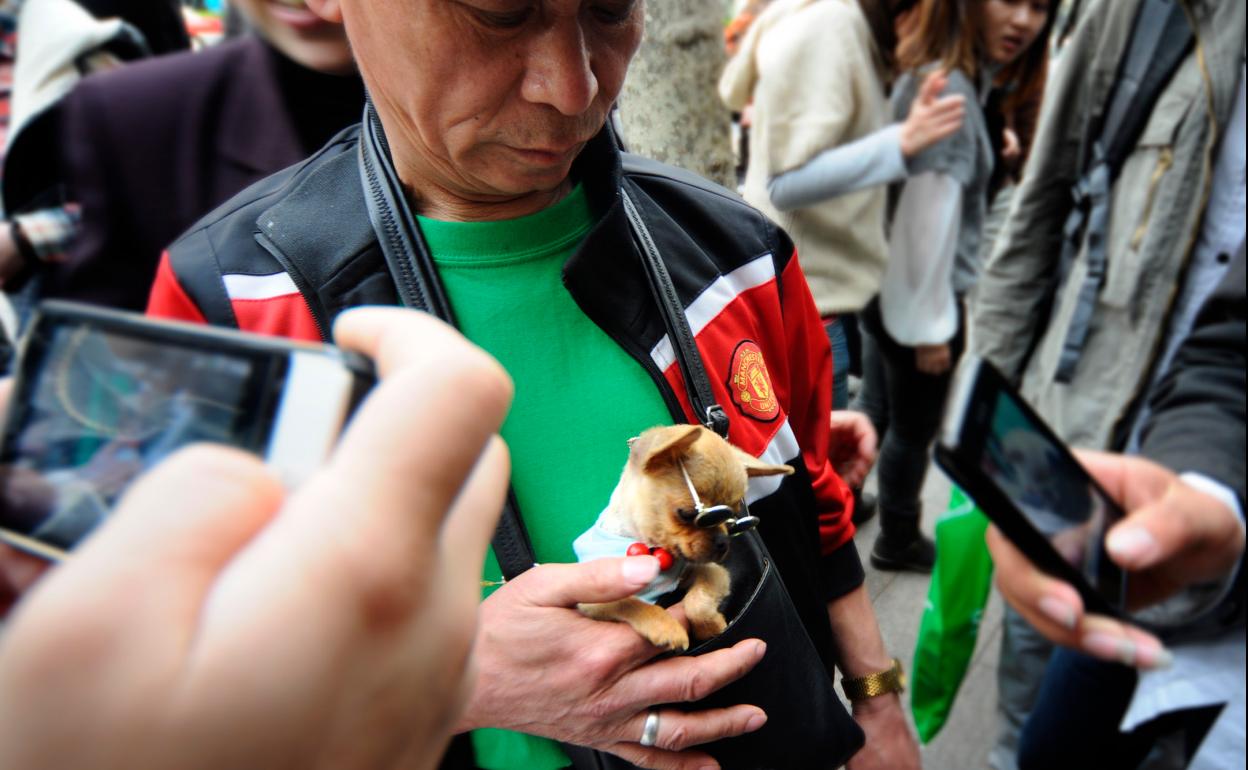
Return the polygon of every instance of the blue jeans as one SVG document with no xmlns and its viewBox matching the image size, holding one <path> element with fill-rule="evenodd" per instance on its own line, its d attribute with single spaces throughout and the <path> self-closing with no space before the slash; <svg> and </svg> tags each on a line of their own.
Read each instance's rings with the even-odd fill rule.
<svg viewBox="0 0 1248 770">
<path fill-rule="evenodd" d="M 1058 649 L 1049 661 L 1035 706 L 1020 736 L 1018 763 L 1020 770 L 1133 770 L 1139 767 L 1159 738 L 1175 732 L 1183 736 L 1183 753 L 1189 761 L 1220 712 L 1221 705 L 1168 713 L 1141 725 L 1129 733 L 1119 732 L 1119 724 L 1129 705 L 1138 676 L 1135 671 L 1119 664 L 1098 660 L 1067 649 Z"/>
<path fill-rule="evenodd" d="M 833 364 L 833 396 L 832 406 L 834 410 L 842 410 L 848 408 L 849 404 L 848 383 L 850 368 L 850 352 L 847 338 L 842 320 L 838 317 L 834 316 L 824 319 L 824 327 L 832 348 Z"/>
</svg>

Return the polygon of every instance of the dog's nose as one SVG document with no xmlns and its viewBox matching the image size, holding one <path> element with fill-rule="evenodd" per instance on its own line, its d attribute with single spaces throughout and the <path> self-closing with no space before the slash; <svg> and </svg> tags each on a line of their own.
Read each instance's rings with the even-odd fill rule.
<svg viewBox="0 0 1248 770">
<path fill-rule="evenodd" d="M 713 540 L 714 556 L 714 561 L 719 562 L 723 562 L 726 558 L 728 554 L 730 546 L 730 537 L 724 533 L 716 533 Z"/>
</svg>

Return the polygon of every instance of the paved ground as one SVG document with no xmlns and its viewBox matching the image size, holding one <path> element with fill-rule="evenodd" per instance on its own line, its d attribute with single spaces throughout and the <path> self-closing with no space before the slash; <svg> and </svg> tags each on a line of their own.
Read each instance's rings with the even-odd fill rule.
<svg viewBox="0 0 1248 770">
<path fill-rule="evenodd" d="M 995 703 L 996 697 L 995 672 L 1001 634 L 1001 603 L 994 591 L 982 623 L 977 648 L 970 668 L 946 726 L 922 751 L 924 770 L 982 770 L 988 767 L 987 757 L 996 733 Z M 861 527 L 855 539 L 866 566 L 868 590 L 876 610 L 885 640 L 891 652 L 905 663 L 907 670 L 911 668 L 919 621 L 927 597 L 928 577 L 920 575 L 879 571 L 870 566 L 867 557 L 879 528 L 877 516 Z M 929 473 L 924 491 L 924 530 L 931 536 L 936 517 L 946 508 L 949 497 L 949 482 L 934 467 Z M 874 480 L 869 480 L 866 488 L 873 489 Z"/>
</svg>

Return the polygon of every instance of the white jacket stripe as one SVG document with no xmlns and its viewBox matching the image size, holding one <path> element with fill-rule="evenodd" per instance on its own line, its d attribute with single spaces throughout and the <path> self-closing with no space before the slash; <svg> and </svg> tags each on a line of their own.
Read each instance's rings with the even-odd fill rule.
<svg viewBox="0 0 1248 770">
<path fill-rule="evenodd" d="M 227 274 L 222 275 L 229 300 L 264 300 L 298 293 L 298 289 L 287 272 L 265 275 Z"/>
<path fill-rule="evenodd" d="M 738 296 L 748 290 L 768 283 L 776 278 L 773 256 L 769 253 L 756 258 L 727 274 L 719 276 L 685 311 L 692 334 L 696 336 Z M 650 356 L 660 371 L 665 371 L 676 361 L 670 338 L 666 335 L 651 349 Z"/>
</svg>

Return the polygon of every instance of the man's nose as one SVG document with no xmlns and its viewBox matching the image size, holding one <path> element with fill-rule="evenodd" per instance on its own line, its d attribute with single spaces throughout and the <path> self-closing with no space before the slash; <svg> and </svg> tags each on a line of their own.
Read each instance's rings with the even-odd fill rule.
<svg viewBox="0 0 1248 770">
<path fill-rule="evenodd" d="M 535 39 L 528 58 L 528 65 L 522 86 L 522 96 L 529 102 L 548 104 L 567 116 L 580 115 L 590 108 L 597 96 L 599 85 L 592 67 L 592 56 L 579 21 L 573 18 L 560 20 L 541 32 Z"/>
</svg>

